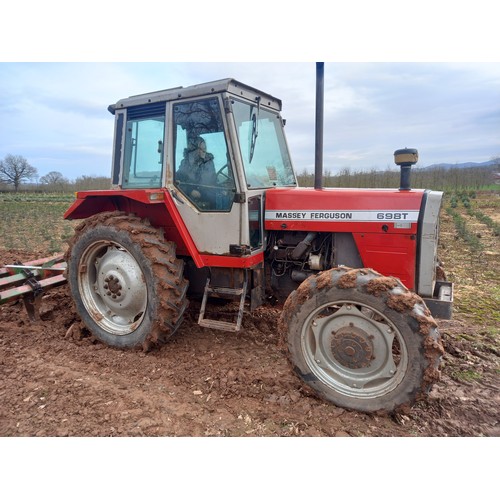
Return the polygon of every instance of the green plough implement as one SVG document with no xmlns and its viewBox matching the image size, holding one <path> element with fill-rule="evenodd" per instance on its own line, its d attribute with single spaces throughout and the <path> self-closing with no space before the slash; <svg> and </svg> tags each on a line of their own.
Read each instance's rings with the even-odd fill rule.
<svg viewBox="0 0 500 500">
<path fill-rule="evenodd" d="M 0 268 L 0 305 L 17 300 L 22 299 L 31 320 L 36 320 L 38 317 L 38 309 L 44 292 L 49 289 L 66 283 L 66 279 L 63 273 L 67 267 L 62 254 L 61 255 L 45 258 L 23 263 L 19 262 Z"/>
</svg>

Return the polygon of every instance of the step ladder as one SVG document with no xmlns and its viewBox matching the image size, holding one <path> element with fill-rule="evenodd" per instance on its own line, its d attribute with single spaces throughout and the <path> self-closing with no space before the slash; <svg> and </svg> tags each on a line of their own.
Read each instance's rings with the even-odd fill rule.
<svg viewBox="0 0 500 500">
<path fill-rule="evenodd" d="M 210 284 L 210 276 L 207 280 L 204 291 L 198 322 L 200 326 L 221 330 L 237 332 L 240 330 L 244 311 L 247 288 L 248 277 L 246 275 L 242 288 L 232 288 L 212 286 Z M 211 319 L 205 318 L 205 312 L 207 301 L 209 296 L 240 296 L 240 300 L 236 323 L 232 322 Z"/>
</svg>

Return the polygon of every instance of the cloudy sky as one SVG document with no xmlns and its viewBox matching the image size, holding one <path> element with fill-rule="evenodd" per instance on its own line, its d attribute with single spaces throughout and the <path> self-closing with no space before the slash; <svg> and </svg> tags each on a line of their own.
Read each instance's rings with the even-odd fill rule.
<svg viewBox="0 0 500 500">
<path fill-rule="evenodd" d="M 315 60 L 325 60 L 324 168 L 334 173 L 348 166 L 353 170 L 394 168 L 393 151 L 403 147 L 418 148 L 420 157 L 419 167 L 441 162 L 483 162 L 500 155 L 500 59 L 495 60 L 487 36 L 494 36 L 496 30 L 488 31 L 492 18 L 483 9 L 481 27 L 474 32 L 469 21 L 466 38 L 453 36 L 439 24 L 440 14 L 449 15 L 434 9 L 432 15 L 425 18 L 416 11 L 407 25 L 382 18 L 375 25 L 369 25 L 371 10 L 360 20 L 355 9 L 347 13 L 360 24 L 346 28 L 340 15 L 325 34 L 322 18 L 308 18 L 319 27 L 312 44 L 300 40 L 303 35 L 280 24 L 271 49 L 265 36 L 273 31 L 270 27 L 257 28 L 253 20 L 208 38 L 214 43 L 206 45 L 203 37 L 183 51 L 184 44 L 169 45 L 169 37 L 159 46 L 149 26 L 136 41 L 124 45 L 108 39 L 112 35 L 120 40 L 120 24 L 113 24 L 114 11 L 104 12 L 97 30 L 85 30 L 85 36 L 70 38 L 71 29 L 81 35 L 79 25 L 63 28 L 66 37 L 62 38 L 34 21 L 27 28 L 40 34 L 35 43 L 0 53 L 0 160 L 8 154 L 23 155 L 43 176 L 54 169 L 72 180 L 81 175 L 110 175 L 114 117 L 107 110 L 108 105 L 130 95 L 232 77 L 282 99 L 288 141 L 296 171 L 314 170 Z M 186 41 L 190 32 L 203 33 L 211 23 L 200 22 L 176 30 Z M 461 23 L 472 20 L 465 10 L 451 25 L 451 33 L 462 32 Z M 366 35 L 355 44 L 352 35 L 354 29 Z M 7 7 L 19 13 L 22 7 Z M 36 3 L 34 7 L 40 13 L 44 10 Z M 389 7 L 398 3 L 384 1 Z M 243 36 L 241 48 L 236 41 Z M 287 42 L 278 46 L 276 40 Z M 155 15 L 147 20 L 154 23 Z"/>
</svg>

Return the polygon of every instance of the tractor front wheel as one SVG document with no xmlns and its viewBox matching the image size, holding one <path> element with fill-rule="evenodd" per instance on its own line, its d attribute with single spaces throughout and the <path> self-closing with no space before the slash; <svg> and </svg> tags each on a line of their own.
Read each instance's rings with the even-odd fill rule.
<svg viewBox="0 0 500 500">
<path fill-rule="evenodd" d="M 410 291 L 397 279 L 385 277 L 370 269 L 336 268 L 308 278 L 286 301 L 280 322 L 283 335 L 288 346 L 290 360 L 300 378 L 320 396 L 338 406 L 365 412 L 385 411 L 390 412 L 409 406 L 426 393 L 439 377 L 438 367 L 443 351 L 436 325 L 422 299 Z"/>
<path fill-rule="evenodd" d="M 66 255 L 68 266 L 68 281 L 80 317 L 94 336 L 108 345 L 121 348 L 131 348 L 142 344 L 145 348 L 162 343 L 176 331 L 181 323 L 187 303 L 186 295 L 187 283 L 183 276 L 183 261 L 175 257 L 175 244 L 164 241 L 161 231 L 151 226 L 149 222 L 124 213 L 113 212 L 100 214 L 89 218 L 77 227 Z"/>
</svg>

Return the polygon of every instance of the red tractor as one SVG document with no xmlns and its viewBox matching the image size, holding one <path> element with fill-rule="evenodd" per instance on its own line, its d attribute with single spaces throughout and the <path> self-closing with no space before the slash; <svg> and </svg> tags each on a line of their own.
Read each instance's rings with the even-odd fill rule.
<svg viewBox="0 0 500 500">
<path fill-rule="evenodd" d="M 108 108 L 115 118 L 111 190 L 78 192 L 76 201 L 65 214 L 65 219 L 81 219 L 65 257 L 69 284 L 79 315 L 90 332 L 104 343 L 121 348 L 161 345 L 179 329 L 190 297 L 202 298 L 198 324 L 210 328 L 238 332 L 245 308 L 254 309 L 270 299 L 284 303 L 279 325 L 295 373 L 321 397 L 339 406 L 367 412 L 395 410 L 422 397 L 439 377 L 439 363 L 443 351 L 434 317 L 450 317 L 452 284 L 436 278 L 439 216 L 442 192 L 410 189 L 409 170 L 417 160 L 417 150 L 407 149 L 395 151 L 395 160 L 402 168 L 400 189 L 324 189 L 321 185 L 322 93 L 317 94 L 316 187 L 299 188 L 287 145 L 279 99 L 229 78 L 185 88 L 181 87 L 124 98 Z M 209 317 L 213 297 L 236 300 L 234 322 Z M 318 89 L 322 89 L 322 66 L 318 65 Z"/>
</svg>

